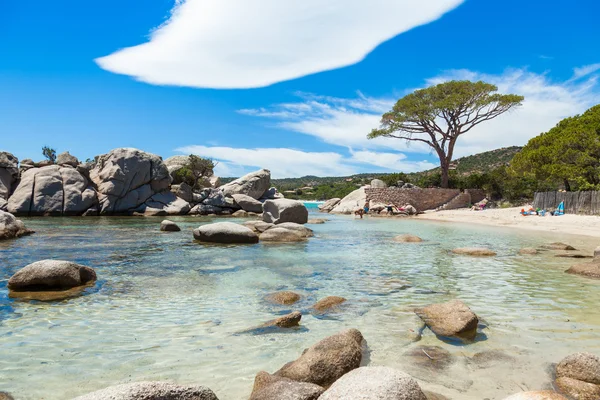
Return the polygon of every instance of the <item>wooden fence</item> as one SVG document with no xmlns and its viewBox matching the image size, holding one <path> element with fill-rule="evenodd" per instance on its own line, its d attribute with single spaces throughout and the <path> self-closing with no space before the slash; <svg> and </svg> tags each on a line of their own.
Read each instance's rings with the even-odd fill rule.
<svg viewBox="0 0 600 400">
<path fill-rule="evenodd" d="M 570 214 L 600 215 L 600 191 L 582 191 L 580 192 L 539 192 L 535 193 L 534 198 L 533 207 L 551 211 L 555 209 L 561 201 L 564 201 L 565 209 L 565 213 Z"/>
</svg>

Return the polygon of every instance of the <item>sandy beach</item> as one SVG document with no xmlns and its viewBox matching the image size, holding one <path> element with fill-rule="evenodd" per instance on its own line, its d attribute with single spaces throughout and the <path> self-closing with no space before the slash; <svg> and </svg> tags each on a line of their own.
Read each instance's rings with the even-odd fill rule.
<svg viewBox="0 0 600 400">
<path fill-rule="evenodd" d="M 418 216 L 419 219 L 475 224 L 481 224 L 493 226 L 506 227 L 538 231 L 555 232 L 596 237 L 600 237 L 600 216 L 574 215 L 565 215 L 556 217 L 548 215 L 544 217 L 540 216 L 520 216 L 520 208 L 492 209 L 481 211 L 472 211 L 468 209 L 461 209 L 435 212 L 434 210 Z"/>
</svg>

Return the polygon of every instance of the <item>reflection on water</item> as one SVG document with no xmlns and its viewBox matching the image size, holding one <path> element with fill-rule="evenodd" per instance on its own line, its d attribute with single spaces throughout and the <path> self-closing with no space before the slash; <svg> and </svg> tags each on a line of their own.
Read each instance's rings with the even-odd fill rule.
<svg viewBox="0 0 600 400">
<path fill-rule="evenodd" d="M 204 384 L 214 390 L 221 400 L 236 400 L 248 397 L 255 374 L 261 370 L 272 372 L 299 355 L 303 349 L 326 336 L 351 326 L 360 329 L 369 343 L 369 365 L 385 365 L 402 369 L 419 379 L 423 387 L 455 399 L 499 399 L 524 389 L 539 389 L 549 385 L 546 366 L 575 351 L 600 352 L 600 282 L 563 273 L 575 260 L 554 257 L 550 252 L 535 256 L 517 256 L 520 247 L 534 247 L 549 241 L 565 241 L 590 254 L 597 244 L 593 239 L 517 232 L 495 228 L 442 224 L 426 221 L 371 219 L 328 216 L 330 222 L 312 226 L 317 236 L 304 243 L 279 245 L 207 246 L 194 243 L 191 230 L 210 219 L 197 217 L 175 217 L 183 231 L 161 234 L 157 218 L 51 218 L 26 220 L 27 226 L 37 231 L 35 235 L 0 244 L 0 390 L 11 392 L 19 399 L 65 399 L 117 383 L 140 380 L 168 380 L 180 383 Z M 94 267 L 100 280 L 81 297 L 55 302 L 26 301 L 7 297 L 6 280 L 23 265 L 45 258 L 67 259 Z M 469 345 L 441 342 L 426 328 L 421 341 L 415 342 L 421 324 L 411 311 L 415 306 L 461 298 L 485 321 L 484 339 Z M 285 334 L 239 335 L 234 334 L 295 310 L 303 311 L 302 328 Z M 344 296 L 350 301 L 337 313 L 323 316 L 310 314 L 310 305 L 328 295 Z M 294 306 L 276 306 L 264 301 L 265 294 L 284 289 L 299 292 L 303 299 Z M 475 258 L 451 255 L 449 249 L 467 246 L 487 246 L 498 252 L 497 258 Z M 445 355 L 448 360 L 433 366 L 419 358 L 419 348 Z M 394 243 L 389 240 L 400 233 L 417 234 L 427 241 L 421 244 Z"/>
</svg>

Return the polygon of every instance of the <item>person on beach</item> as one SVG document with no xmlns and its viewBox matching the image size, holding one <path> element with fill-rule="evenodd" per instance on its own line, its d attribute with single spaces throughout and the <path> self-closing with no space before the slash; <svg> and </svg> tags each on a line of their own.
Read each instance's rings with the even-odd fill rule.
<svg viewBox="0 0 600 400">
<path fill-rule="evenodd" d="M 363 207 L 364 213 L 365 214 L 367 214 L 369 211 L 369 201 L 367 201 L 364 205 Z"/>
</svg>

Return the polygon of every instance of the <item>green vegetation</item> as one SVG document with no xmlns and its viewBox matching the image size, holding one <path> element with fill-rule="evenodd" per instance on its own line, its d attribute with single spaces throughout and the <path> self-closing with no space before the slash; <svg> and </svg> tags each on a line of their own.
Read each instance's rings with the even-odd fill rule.
<svg viewBox="0 0 600 400">
<path fill-rule="evenodd" d="M 459 136 L 467 132 L 481 123 L 493 119 L 515 107 L 520 106 L 524 98 L 518 95 L 505 95 L 494 93 L 499 89 L 494 85 L 483 82 L 459 81 L 450 81 L 424 89 L 418 90 L 398 100 L 391 111 L 383 115 L 380 129 L 375 129 L 368 135 L 369 139 L 380 137 L 388 137 L 424 143 L 433 148 L 440 159 L 441 187 L 449 187 L 449 173 L 453 156 L 454 147 Z"/>
<path fill-rule="evenodd" d="M 174 178 L 189 185 L 194 189 L 198 188 L 200 177 L 209 177 L 213 175 L 216 164 L 212 159 L 203 158 L 195 155 L 189 155 L 186 165 L 181 168 L 174 173 Z"/>
<path fill-rule="evenodd" d="M 45 158 L 49 161 L 54 164 L 56 161 L 56 156 L 57 158 L 56 151 L 56 150 L 47 146 L 44 146 L 42 149 L 42 153 Z"/>
</svg>

